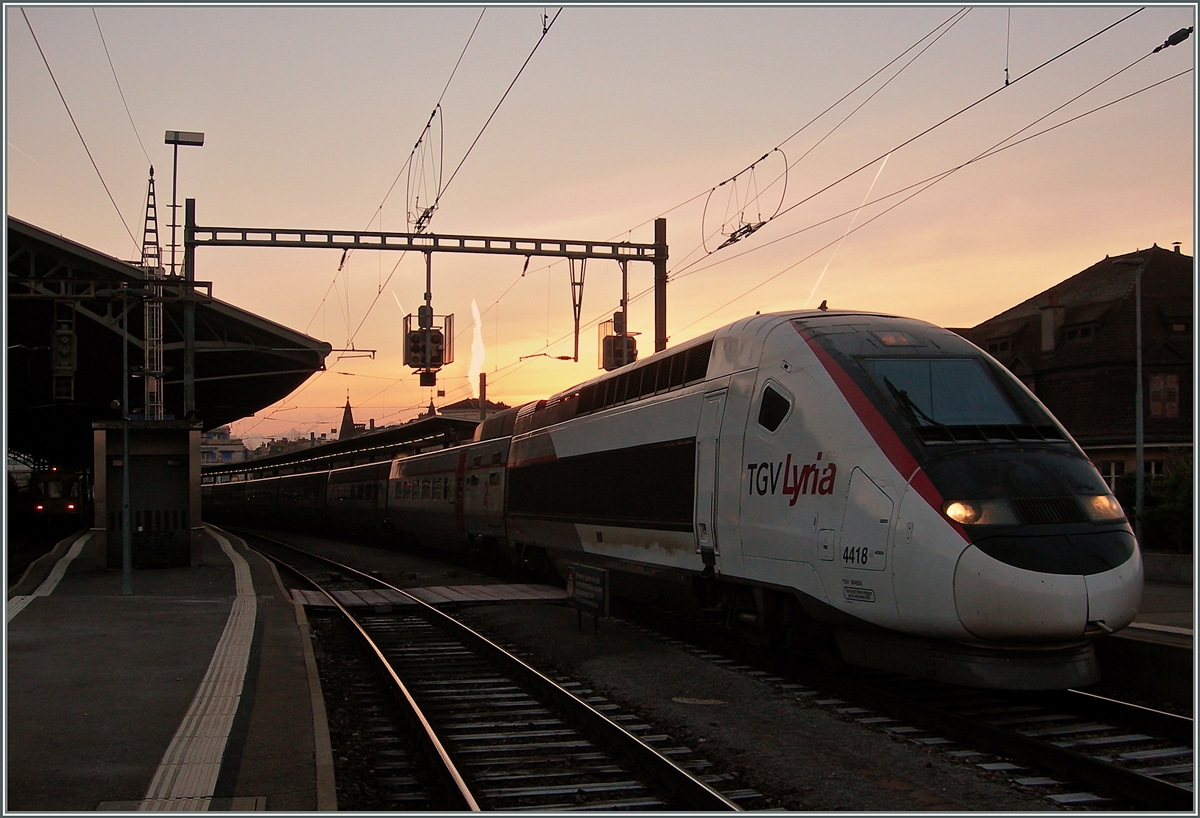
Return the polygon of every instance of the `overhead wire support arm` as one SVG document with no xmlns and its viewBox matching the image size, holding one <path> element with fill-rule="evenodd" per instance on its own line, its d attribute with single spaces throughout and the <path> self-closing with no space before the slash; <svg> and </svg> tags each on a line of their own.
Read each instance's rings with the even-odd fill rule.
<svg viewBox="0 0 1200 818">
<path fill-rule="evenodd" d="M 585 262 L 590 259 L 618 261 L 624 277 L 628 261 L 651 262 L 654 268 L 655 316 L 655 351 L 666 348 L 666 294 L 668 249 L 665 218 L 654 219 L 654 243 L 525 238 L 376 231 L 355 231 L 197 226 L 194 222 L 194 200 L 189 199 L 184 237 L 187 278 L 194 277 L 189 261 L 198 246 L 318 248 L 343 250 L 342 264 L 348 251 L 356 249 L 418 252 L 426 256 L 426 282 L 425 303 L 418 311 L 419 329 L 432 331 L 431 255 L 436 252 L 484 255 L 516 255 L 525 257 L 524 274 L 532 257 L 565 258 L 571 262 L 572 296 L 576 327 L 574 360 L 578 361 L 578 334 Z M 451 347 L 447 346 L 446 364 L 452 360 Z M 627 304 L 627 295 L 623 295 L 623 304 Z M 448 322 L 446 335 L 451 338 Z"/>
<path fill-rule="evenodd" d="M 628 260 L 653 262 L 657 260 L 661 245 L 626 242 L 604 242 L 412 233 L 256 228 L 204 227 L 196 226 L 193 232 L 192 244 L 198 246 L 295 247 L 412 251 L 424 253 L 443 252 L 550 257 L 559 258 Z"/>
</svg>

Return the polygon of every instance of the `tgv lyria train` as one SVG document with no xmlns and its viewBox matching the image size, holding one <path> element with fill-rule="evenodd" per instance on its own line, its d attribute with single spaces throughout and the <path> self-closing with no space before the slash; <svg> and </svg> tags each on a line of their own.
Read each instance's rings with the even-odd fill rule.
<svg viewBox="0 0 1200 818">
<path fill-rule="evenodd" d="M 918 321 L 876 314 L 810 311 L 751 317 L 543 400 L 512 409 L 481 424 L 471 445 L 398 460 L 372 477 L 361 467 L 327 473 L 312 495 L 323 494 L 324 519 L 375 519 L 386 528 L 429 544 L 469 543 L 544 556 L 553 564 L 586 563 L 644 575 L 690 579 L 709 606 L 723 605 L 729 622 L 787 643 L 831 637 L 846 662 L 977 686 L 1034 689 L 1087 685 L 1099 679 L 1092 639 L 1130 624 L 1140 603 L 1143 570 L 1136 542 L 1120 506 L 1074 440 L 1023 385 L 982 351 L 950 331 Z M 379 483 L 370 506 L 339 501 L 356 476 Z M 281 481 L 276 491 L 281 512 L 297 494 Z"/>
</svg>

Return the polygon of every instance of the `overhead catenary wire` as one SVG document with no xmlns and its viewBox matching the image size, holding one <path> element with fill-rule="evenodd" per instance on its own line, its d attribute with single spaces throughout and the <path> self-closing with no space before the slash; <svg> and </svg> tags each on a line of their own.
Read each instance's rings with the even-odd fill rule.
<svg viewBox="0 0 1200 818">
<path fill-rule="evenodd" d="M 775 150 L 779 150 L 782 154 L 782 146 L 796 137 L 803 132 L 812 124 L 817 121 L 827 113 L 866 84 L 877 77 L 920 45 L 936 35 L 934 42 L 935 42 L 961 20 L 969 11 L 969 9 L 959 9 L 947 19 L 939 23 L 932 29 L 898 54 L 886 63 L 844 95 L 807 123 L 796 130 L 786 138 L 775 148 L 768 152 L 768 154 Z M 442 189 L 443 194 L 465 162 L 471 151 L 474 147 L 503 102 L 540 46 L 546 35 L 557 19 L 562 10 L 561 7 L 553 18 L 543 26 L 543 30 L 542 35 L 521 67 L 512 81 L 485 124 L 451 176 L 450 179 Z M 376 295 L 371 305 L 355 330 L 348 343 L 352 343 L 352 339 L 362 327 L 379 297 L 379 295 L 387 286 L 399 265 L 401 258 L 396 264 Z M 485 314 L 495 308 L 498 315 L 499 302 L 521 281 L 519 276 L 509 286 L 484 312 Z M 930 47 L 932 42 L 915 57 L 911 60 L 897 72 L 896 76 L 903 72 L 922 53 Z M 712 192 L 706 191 L 696 195 L 684 203 L 673 208 L 668 211 L 673 210 Z M 465 326 L 457 333 L 458 337 L 463 335 L 471 330 L 471 326 Z M 734 178 L 747 170 L 752 169 L 756 163 L 753 163 L 747 168 L 730 178 Z M 834 130 L 846 121 L 850 117 L 846 117 Z M 557 262 L 547 266 L 554 267 Z M 790 163 L 793 166 L 797 163 Z M 780 205 L 782 207 L 782 199 Z"/>
<path fill-rule="evenodd" d="M 135 135 L 146 159 L 148 164 L 152 165 L 153 163 L 149 156 L 133 118 L 126 99 L 110 54 L 107 45 L 95 8 L 93 6 L 92 11 L 105 53 L 116 85 Z"/>
<path fill-rule="evenodd" d="M 1153 83 L 1110 102 L 1099 106 L 1011 144 L 1007 144 L 1024 132 L 1138 65 L 1160 49 L 1142 56 L 1059 105 L 981 153 L 967 161 L 866 203 L 870 206 L 932 181 L 937 181 L 967 166 L 1078 120 L 1189 73 L 1190 69 Z M 692 267 L 673 270 L 670 277 L 672 281 L 698 273 L 737 259 L 848 215 L 855 210 L 847 210 L 760 245 L 699 268 Z"/>
<path fill-rule="evenodd" d="M 769 222 L 781 217 L 852 178 L 864 170 L 873 166 L 884 158 L 910 145 L 1015 84 L 1049 65 L 1124 22 L 1144 10 L 1144 7 L 1132 12 L 1068 48 L 1018 77 L 1005 86 L 995 89 L 957 111 L 903 141 L 858 167 L 778 212 Z M 708 256 L 706 256 L 691 262 L 693 266 Z"/>
<path fill-rule="evenodd" d="M 452 81 L 464 57 L 483 18 L 486 7 L 481 12 L 447 80 L 422 133 L 423 135 L 433 117 L 438 111 Z M 417 141 L 404 164 L 400 168 L 376 210 L 368 220 L 367 227 L 379 217 L 383 208 L 399 181 L 411 163 L 420 143 L 420 136 Z M 335 274 L 307 326 L 305 332 L 321 309 L 330 292 L 337 282 L 337 274 Z M 337 273 L 341 273 L 345 263 L 354 250 L 343 254 Z M 393 274 L 404 254 L 402 253 L 392 271 Z M 391 273 L 388 278 L 390 282 Z"/>
<path fill-rule="evenodd" d="M 960 9 L 946 19 L 942 21 L 874 72 L 787 137 L 757 160 L 725 180 L 660 213 L 659 215 L 635 225 L 621 234 L 630 234 L 634 230 L 652 223 L 654 219 L 661 218 L 704 197 L 709 196 L 718 188 L 752 169 L 771 153 L 777 150 L 782 154 L 782 147 L 800 134 L 840 104 L 927 40 L 936 34 L 938 39 L 963 18 L 970 9 Z M 485 314 L 498 306 L 499 302 L 518 284 L 522 276 L 518 276 L 509 286 L 484 312 Z M 682 258 L 685 261 L 703 248 L 703 241 Z M 548 270 L 562 263 L 561 260 L 545 265 Z M 910 61 L 894 76 L 898 76 L 914 61 Z M 462 335 L 470 330 L 470 327 L 465 327 L 457 334 Z M 609 241 L 616 240 L 617 236 L 612 236 Z M 704 248 L 703 252 L 707 255 L 708 251 Z M 790 163 L 789 168 L 797 163 Z M 943 28 L 947 29 L 938 34 Z M 928 49 L 928 45 L 921 53 Z M 839 125 L 845 122 L 845 118 Z"/>
<path fill-rule="evenodd" d="M 1177 78 L 1188 72 L 1182 72 L 1181 74 L 1177 74 L 1172 77 L 1142 89 L 1119 99 L 1106 104 L 1073 118 L 1061 123 L 1059 123 L 1043 130 L 1035 134 L 1032 134 L 1012 144 L 1006 145 L 1001 145 L 998 147 L 994 146 L 993 148 L 981 155 L 965 162 L 958 166 L 952 169 L 925 180 L 929 182 L 929 185 L 915 192 L 903 201 L 906 201 L 918 194 L 939 181 L 959 169 L 980 160 L 980 159 L 995 155 L 1010 148 L 1023 143 L 1044 134 L 1078 120 L 1095 112 L 1104 108 L 1114 105 L 1123 100 L 1154 87 L 1160 85 L 1164 82 Z M 1143 9 L 1138 9 L 1120 20 L 1117 21 L 1111 25 L 1068 49 L 1060 54 L 1052 58 L 1036 68 L 1022 75 L 1008 84 L 1010 85 L 1015 82 L 1028 76 L 1037 70 L 1048 65 L 1055 60 L 1060 58 L 1076 48 L 1082 45 L 1088 41 L 1102 34 L 1106 31 L 1119 24 L 1141 11 Z M 883 212 L 874 216 L 865 223 L 854 228 L 852 232 L 856 232 L 883 215 L 903 203 L 902 201 L 894 205 Z M 520 362 L 518 361 L 503 367 L 497 367 L 496 372 L 502 372 L 506 375 L 510 373 L 520 366 Z M 986 96 L 977 101 L 970 106 L 940 122 L 930 128 L 937 127 L 952 118 L 964 112 L 974 105 L 977 105 L 988 98 Z M 518 277 L 505 291 L 499 298 L 497 298 L 493 305 L 498 309 L 499 302 L 513 289 L 520 279 Z M 869 206 L 885 200 L 890 197 L 894 197 L 900 194 L 902 191 L 897 191 L 886 195 L 873 200 L 864 206 Z M 673 271 L 672 276 L 672 280 L 692 274 L 685 269 L 683 271 L 679 270 Z M 692 272 L 699 272 L 703 270 L 709 269 L 713 266 L 723 263 L 723 261 L 717 261 L 709 265 L 692 270 Z M 686 202 L 671 209 L 673 210 L 694 201 L 708 192 L 707 190 L 703 193 L 699 194 Z M 646 290 L 631 298 L 631 301 L 636 301 L 646 296 L 651 290 Z M 900 147 L 928 132 L 928 129 L 905 143 L 901 143 Z M 742 254 L 737 254 L 727 257 L 727 260 L 740 257 L 746 253 L 740 253 Z M 767 281 L 772 280 L 786 271 L 781 271 L 781 272 Z M 569 334 L 558 340 L 565 340 L 569 335 Z M 908 190 L 912 190 L 916 185 L 912 186 L 909 186 Z M 994 91 L 987 96 L 991 96 L 998 92 Z M 796 205 L 788 208 L 789 210 L 794 209 Z M 754 248 L 745 252 L 754 252 Z M 738 298 L 743 297 L 751 291 L 749 291 Z M 502 378 L 496 378 L 492 380 L 494 382 Z M 1033 125 L 1031 125 L 1022 130 L 1026 130 Z M 869 167 L 871 163 L 869 163 L 864 167 Z M 846 215 L 852 211 L 847 211 L 847 213 L 841 215 Z M 728 302 L 725 306 L 734 302 Z M 801 259 L 801 262 L 808 259 Z M 803 229 L 812 229 L 810 227 Z M 467 331 L 465 327 L 463 332 Z M 919 185 L 924 183 L 916 183 Z M 800 233 L 804 231 L 796 231 Z M 553 266 L 554 265 L 549 265 L 546 267 Z M 789 235 L 796 235 L 794 233 Z M 860 209 L 859 207 L 854 210 Z M 792 265 L 793 268 L 796 265 Z M 706 319 L 709 316 L 705 316 Z M 692 326 L 690 323 L 688 326 Z M 547 345 L 549 348 L 550 344 Z M 764 284 L 768 282 L 763 282 Z"/>
<path fill-rule="evenodd" d="M 884 157 L 904 148 L 974 108 L 1020 81 L 1028 77 L 1124 22 L 1144 10 L 1144 7 L 1136 10 L 1014 79 L 1009 84 L 996 89 L 909 138 L 851 172 L 786 208 L 778 216 L 784 215 L 873 165 Z"/>
<path fill-rule="evenodd" d="M 831 246 L 841 241 L 848 235 L 859 230 L 964 168 L 1039 137 L 1192 72 L 1190 68 L 1156 82 L 1014 142 L 1008 142 L 1016 135 L 1022 133 L 1062 108 L 1141 61 L 1143 57 L 1049 113 L 975 157 L 947 170 L 867 203 L 862 206 L 869 206 L 911 190 L 911 194 L 872 217 L 862 224 L 849 230 L 840 238 L 823 245 L 807 255 L 682 328 L 686 329 L 708 318 L 762 287 Z M 852 211 L 847 211 L 818 223 L 824 224 L 849 215 Z M 817 225 L 811 225 L 791 235 L 806 231 Z M 717 266 L 732 258 L 716 262 L 712 266 Z M 748 250 L 736 257 L 743 256 L 755 251 Z"/>
<path fill-rule="evenodd" d="M 434 206 L 436 207 L 441 197 L 452 183 L 498 111 L 554 25 L 563 10 L 561 6 L 548 23 L 543 23 L 542 33 L 538 40 L 489 116 L 442 189 Z"/>
<path fill-rule="evenodd" d="M 538 50 L 561 13 L 561 7 L 544 27 L 542 34 L 508 86 L 455 169 L 439 193 L 433 205 L 435 209 L 439 205 L 441 198 L 465 163 L 467 159 L 526 68 Z M 397 262 L 367 308 L 362 318 L 349 337 L 348 343 L 353 343 L 354 338 L 368 319 L 378 301 L 380 296 L 395 273 L 403 259 L 403 252 Z"/>
<path fill-rule="evenodd" d="M 140 253 L 141 246 L 130 228 L 114 198 L 93 156 L 68 104 L 33 28 L 24 9 L 22 7 L 21 12 L 41 57 L 74 128 L 103 187 L 136 249 Z"/>
</svg>

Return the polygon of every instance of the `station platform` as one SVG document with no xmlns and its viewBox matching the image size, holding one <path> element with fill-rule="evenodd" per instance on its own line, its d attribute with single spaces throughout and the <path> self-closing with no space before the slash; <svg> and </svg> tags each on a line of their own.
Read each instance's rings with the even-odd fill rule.
<svg viewBox="0 0 1200 818">
<path fill-rule="evenodd" d="M 266 810 L 295 812 L 337 809 L 323 701 L 302 606 L 294 604 L 268 561 L 206 528 L 199 567 L 140 570 L 132 573 L 132 595 L 123 594 L 121 570 L 106 570 L 90 531 L 64 539 L 9 589 L 6 613 L 7 649 L 6 787 L 4 811 L 125 811 Z"/>
<path fill-rule="evenodd" d="M 1150 579 L 1145 582 L 1139 612 L 1132 624 L 1115 634 L 1096 642 L 1102 685 L 1111 685 L 1122 691 L 1122 695 L 1142 696 L 1154 707 L 1159 702 L 1191 703 L 1195 700 L 1194 643 L 1195 583 L 1169 582 Z"/>
</svg>

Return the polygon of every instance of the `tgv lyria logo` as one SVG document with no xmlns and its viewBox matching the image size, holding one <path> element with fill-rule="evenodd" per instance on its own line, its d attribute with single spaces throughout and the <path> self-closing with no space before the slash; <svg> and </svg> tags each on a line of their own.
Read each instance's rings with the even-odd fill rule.
<svg viewBox="0 0 1200 818">
<path fill-rule="evenodd" d="M 781 494 L 790 497 L 789 506 L 794 506 L 801 494 L 829 495 L 833 493 L 837 470 L 836 464 L 829 462 L 822 465 L 823 452 L 817 452 L 815 462 L 801 465 L 792 463 L 792 453 L 787 454 L 785 461 L 776 463 L 767 462 L 746 464 L 749 477 L 749 495 L 756 493 L 761 496 Z"/>
</svg>

